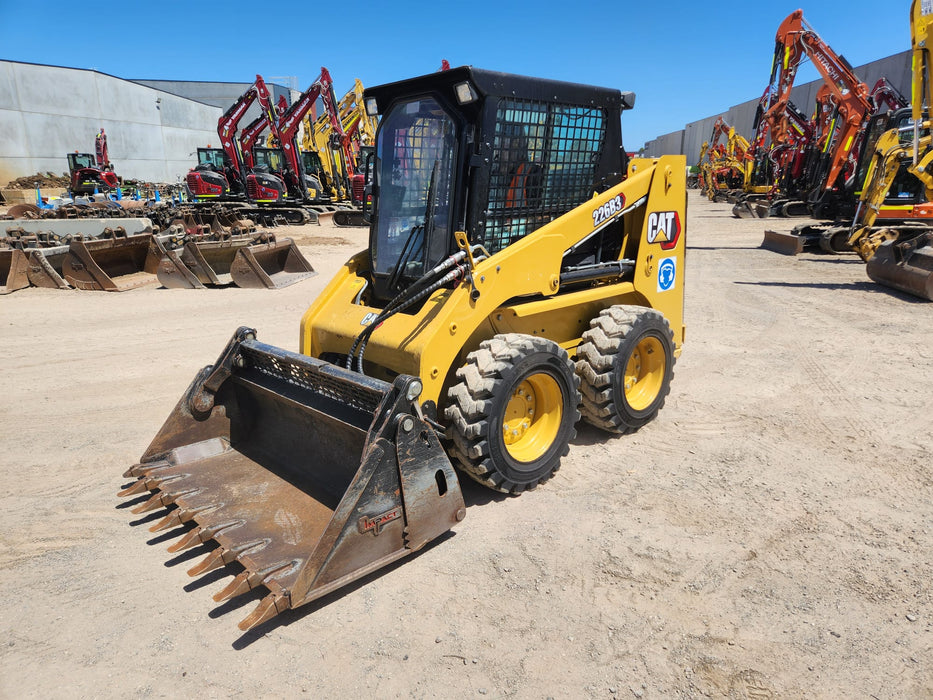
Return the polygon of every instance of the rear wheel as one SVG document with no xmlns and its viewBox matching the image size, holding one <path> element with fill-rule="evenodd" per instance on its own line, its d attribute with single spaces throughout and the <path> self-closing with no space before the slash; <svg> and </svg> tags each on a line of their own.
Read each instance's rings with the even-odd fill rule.
<svg viewBox="0 0 933 700">
<path fill-rule="evenodd" d="M 653 419 L 663 405 L 673 376 L 674 354 L 673 334 L 668 323 L 661 313 L 652 309 L 634 306 L 614 306 L 602 311 L 591 323 L 578 350 L 577 373 L 581 376 L 582 414 L 584 419 L 592 425 L 613 433 L 628 433 L 636 430 Z"/>
<path fill-rule="evenodd" d="M 547 480 L 559 467 L 560 458 L 568 453 L 570 440 L 575 436 L 574 426 L 579 417 L 579 380 L 565 350 L 551 340 L 520 334 L 502 334 L 481 343 L 480 348 L 468 355 L 466 364 L 456 371 L 459 382 L 449 389 L 445 414 L 450 452 L 460 468 L 475 480 L 499 491 L 517 494 Z"/>
</svg>

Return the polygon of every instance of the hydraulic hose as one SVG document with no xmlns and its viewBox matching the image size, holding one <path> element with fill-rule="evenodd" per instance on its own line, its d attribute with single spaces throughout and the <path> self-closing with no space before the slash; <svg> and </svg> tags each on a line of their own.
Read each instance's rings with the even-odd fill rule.
<svg viewBox="0 0 933 700">
<path fill-rule="evenodd" d="M 392 299 L 372 322 L 357 336 L 348 354 L 345 365 L 346 369 L 353 369 L 353 360 L 360 345 L 365 343 L 373 331 L 390 316 L 424 298 L 424 289 L 429 286 L 428 294 L 432 293 L 442 286 L 459 277 L 459 275 L 449 279 L 449 275 L 444 274 L 464 261 L 467 255 L 465 251 L 461 250 L 445 259 Z M 357 364 L 359 373 L 363 373 L 361 358 Z M 446 275 L 438 283 L 433 281 L 440 275 Z"/>
</svg>

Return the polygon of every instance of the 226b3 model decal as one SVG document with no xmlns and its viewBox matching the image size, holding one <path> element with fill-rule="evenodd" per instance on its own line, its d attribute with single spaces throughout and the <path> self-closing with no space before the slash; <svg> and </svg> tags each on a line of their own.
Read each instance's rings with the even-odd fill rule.
<svg viewBox="0 0 933 700">
<path fill-rule="evenodd" d="M 620 194 L 592 211 L 593 223 L 594 227 L 598 226 L 616 214 L 622 211 L 624 206 L 625 201 L 624 196 Z"/>
<path fill-rule="evenodd" d="M 682 229 L 678 211 L 673 211 L 667 212 L 652 212 L 648 214 L 647 229 L 647 242 L 652 243 L 658 243 L 663 250 L 673 250 L 676 246 Z"/>
</svg>

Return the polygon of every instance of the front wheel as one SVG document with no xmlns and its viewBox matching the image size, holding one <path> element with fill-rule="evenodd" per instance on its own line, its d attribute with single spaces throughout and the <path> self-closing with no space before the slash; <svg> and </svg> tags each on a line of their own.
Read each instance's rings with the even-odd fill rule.
<svg viewBox="0 0 933 700">
<path fill-rule="evenodd" d="M 451 456 L 472 479 L 499 491 L 516 494 L 535 487 L 549 478 L 559 468 L 560 458 L 568 453 L 570 440 L 575 436 L 575 424 L 579 417 L 579 380 L 565 350 L 551 340 L 520 334 L 501 334 L 481 343 L 480 348 L 468 355 L 466 364 L 456 371 L 460 381 L 448 390 L 445 414 Z"/>
<path fill-rule="evenodd" d="M 673 376 L 674 356 L 673 334 L 667 321 L 661 313 L 650 308 L 618 305 L 605 309 L 591 323 L 578 350 L 576 369 L 581 378 L 582 405 L 581 410 L 584 420 L 601 429 L 615 433 L 631 433 L 653 419 L 663 405 Z"/>
</svg>

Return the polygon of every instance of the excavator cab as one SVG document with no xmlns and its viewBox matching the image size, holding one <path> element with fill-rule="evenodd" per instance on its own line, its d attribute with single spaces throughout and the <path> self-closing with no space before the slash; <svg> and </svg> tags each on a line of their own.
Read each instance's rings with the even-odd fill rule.
<svg viewBox="0 0 933 700">
<path fill-rule="evenodd" d="M 204 148 L 200 147 L 197 149 L 198 163 L 198 167 L 206 167 L 217 171 L 218 172 L 223 172 L 225 167 L 225 158 L 223 149 L 217 148 Z"/>
<path fill-rule="evenodd" d="M 74 172 L 72 171 L 88 168 L 97 169 L 96 157 L 92 154 L 84 153 L 69 153 L 67 156 L 69 167 L 69 171 Z"/>
</svg>

